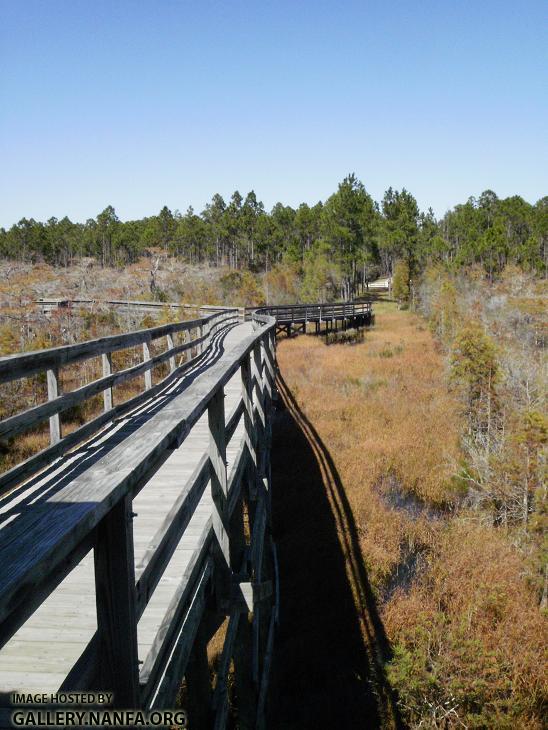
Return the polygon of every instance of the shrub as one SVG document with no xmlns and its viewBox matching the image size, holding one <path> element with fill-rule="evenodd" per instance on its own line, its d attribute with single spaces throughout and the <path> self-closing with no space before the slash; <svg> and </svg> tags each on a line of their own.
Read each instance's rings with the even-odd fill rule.
<svg viewBox="0 0 548 730">
<path fill-rule="evenodd" d="M 364 329 L 360 330 L 352 328 L 350 329 L 330 332 L 326 334 L 326 345 L 337 344 L 356 344 L 364 341 Z"/>
<path fill-rule="evenodd" d="M 401 308 L 408 306 L 410 294 L 410 274 L 409 265 L 404 261 L 398 261 L 395 266 L 393 280 L 393 295 Z"/>
</svg>

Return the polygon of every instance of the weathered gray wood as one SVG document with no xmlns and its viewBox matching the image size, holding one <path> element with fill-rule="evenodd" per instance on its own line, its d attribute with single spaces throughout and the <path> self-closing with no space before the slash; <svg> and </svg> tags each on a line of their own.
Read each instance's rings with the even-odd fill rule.
<svg viewBox="0 0 548 730">
<path fill-rule="evenodd" d="M 252 571 L 255 581 L 260 582 L 262 579 L 262 562 L 265 530 L 266 512 L 264 495 L 259 501 L 255 512 L 251 538 L 250 555 L 250 560 Z M 257 604 L 253 616 L 252 664 L 253 677 L 255 682 L 259 682 L 260 670 L 260 656 L 261 622 L 262 608 Z"/>
<path fill-rule="evenodd" d="M 68 345 L 32 352 L 5 356 L 0 358 L 0 383 L 29 376 L 47 369 L 64 366 L 88 358 L 98 356 L 106 352 L 113 352 L 142 344 L 146 340 L 152 340 L 163 337 L 171 333 L 191 330 L 202 323 L 204 319 L 199 319 L 164 325 L 121 335 L 113 335 L 73 345 Z M 223 311 L 209 316 L 209 321 L 230 317 L 230 312 Z"/>
<path fill-rule="evenodd" d="M 99 657 L 100 653 L 99 636 L 96 632 L 86 647 L 84 651 L 65 678 L 63 682 L 59 687 L 59 691 L 83 691 L 87 689 L 100 686 L 98 677 L 100 664 Z"/>
<path fill-rule="evenodd" d="M 209 460 L 205 455 L 200 461 L 188 484 L 175 504 L 169 512 L 159 530 L 152 540 L 146 553 L 137 569 L 138 579 L 136 591 L 137 597 L 137 615 L 140 617 L 171 556 L 190 520 L 207 484 L 209 477 Z"/>
<path fill-rule="evenodd" d="M 59 396 L 52 400 L 34 407 L 16 415 L 0 421 L 0 436 L 5 435 L 9 438 L 35 425 L 51 415 L 70 408 L 115 385 L 120 385 L 127 381 L 142 375 L 150 382 L 151 378 L 150 372 L 152 368 L 164 362 L 175 354 L 186 351 L 195 345 L 195 341 L 191 341 L 153 357 L 149 355 L 140 363 L 115 373 L 111 373 L 65 394 Z M 160 383 L 166 383 L 171 376 L 167 375 Z M 111 357 L 111 353 L 106 353 L 101 357 Z"/>
<path fill-rule="evenodd" d="M 171 704 L 194 647 L 195 656 L 191 663 L 205 677 L 205 654 L 197 633 L 207 605 L 212 573 L 232 575 L 232 589 L 226 596 L 228 614 L 239 614 L 238 625 L 250 627 L 245 615 L 253 608 L 253 647 L 244 641 L 247 660 L 253 657 L 255 685 L 249 680 L 250 709 L 259 688 L 259 724 L 278 609 L 264 604 L 278 584 L 277 568 L 269 575 L 270 557 L 264 553 L 268 522 L 270 411 L 275 376 L 274 321 L 268 314 L 253 315 L 254 334 L 243 338 L 195 380 L 189 391 L 174 390 L 173 397 L 154 386 L 132 404 L 146 405 L 75 454 L 68 456 L 57 481 L 47 474 L 28 493 L 12 520 L 0 526 L 0 559 L 7 569 L 0 577 L 0 634 L 7 638 L 27 614 L 43 600 L 97 539 L 96 567 L 99 628 L 94 638 L 85 574 L 76 568 L 77 579 L 63 588 L 62 616 L 69 627 L 63 637 L 51 613 L 42 624 L 59 648 L 59 661 L 77 662 L 69 675 L 81 689 L 119 674 L 124 677 L 120 697 L 135 691 L 137 641 L 145 661 L 141 673 L 142 701 L 146 707 Z M 176 348 L 170 331 L 163 331 L 169 350 L 143 364 L 149 376 L 158 356 L 170 360 L 170 374 L 161 387 L 170 385 L 186 368 L 172 368 L 175 351 L 194 350 L 233 320 L 223 317 L 204 325 L 203 319 L 185 332 L 203 327 L 203 336 Z M 163 476 L 143 502 L 146 513 L 136 519 L 146 528 L 133 542 L 128 514 L 132 497 L 163 467 Z M 242 499 L 249 500 L 243 485 L 249 473 L 257 484 L 258 505 L 250 511 L 252 531 L 250 547 L 243 544 Z M 6 652 L 0 674 L 13 666 L 20 677 L 33 663 L 26 649 L 18 655 L 17 643 Z M 351 309 L 345 306 L 317 313 L 344 323 Z M 226 664 L 234 650 L 232 635 L 246 633 L 230 626 L 222 660 Z M 239 668 L 245 664 L 239 651 L 234 651 L 238 697 L 244 696 Z M 223 551 L 212 552 L 221 529 L 213 530 L 214 514 L 221 515 Z M 205 487 L 210 472 L 219 496 L 212 515 L 211 496 Z M 90 642 L 78 661 L 74 647 L 80 636 Z M 42 650 L 39 624 L 26 636 Z M 133 573 L 133 545 L 140 556 L 137 585 Z M 41 670 L 55 672 L 57 659 L 41 660 Z M 126 628 L 141 615 L 140 637 Z M 230 418 L 226 422 L 223 389 L 230 395 Z M 291 322 L 299 330 L 298 313 L 292 312 Z M 312 309 L 305 306 L 304 321 L 314 316 Z M 103 372 L 102 387 L 107 379 L 120 374 Z M 226 704 L 222 702 L 218 718 L 226 717 Z M 79 631 L 76 618 L 86 623 L 87 629 Z M 43 418 L 58 414 L 54 413 L 41 411 Z M 233 565 L 244 565 L 237 575 Z M 114 635 L 123 624 L 122 636 Z M 57 442 L 66 449 L 67 440 Z"/>
<path fill-rule="evenodd" d="M 48 400 L 53 400 L 57 398 L 59 394 L 59 373 L 57 368 L 56 368 L 46 370 L 47 376 L 47 382 Z M 55 414 L 49 418 L 50 438 L 50 443 L 53 445 L 57 444 L 61 438 L 61 428 L 59 415 Z"/>
<path fill-rule="evenodd" d="M 240 497 L 244 473 L 250 461 L 250 455 L 247 445 L 244 441 L 239 448 L 232 468 L 229 477 L 227 486 L 228 496 L 227 514 L 230 519 L 232 515 Z"/>
<path fill-rule="evenodd" d="M 148 704 L 153 708 L 161 708 L 172 707 L 178 690 L 181 679 L 185 672 L 187 664 L 194 640 L 205 605 L 205 593 L 212 571 L 212 562 L 208 561 L 201 575 L 196 581 L 198 587 L 193 597 L 191 606 L 186 616 L 186 620 L 183 628 L 179 628 L 179 632 L 176 639 L 173 653 L 167 662 L 167 668 L 157 693 L 153 696 Z"/>
<path fill-rule="evenodd" d="M 143 353 L 143 362 L 147 363 L 151 360 L 150 345 L 150 341 L 144 341 L 142 345 Z M 152 387 L 152 373 L 150 368 L 147 368 L 144 373 L 144 386 L 145 390 L 150 390 Z"/>
<path fill-rule="evenodd" d="M 241 613 L 234 611 L 230 617 L 222 652 L 217 671 L 217 680 L 213 700 L 213 709 L 215 713 L 214 725 L 213 726 L 214 730 L 223 730 L 226 726 L 228 710 L 228 695 L 227 682 L 229 670 L 239 626 Z"/>
<path fill-rule="evenodd" d="M 252 354 L 252 373 L 254 381 L 254 395 L 253 400 L 258 412 L 259 422 L 255 421 L 255 426 L 260 434 L 266 423 L 264 407 L 263 387 L 262 366 L 262 351 L 260 339 L 254 344 Z"/>
<path fill-rule="evenodd" d="M 110 352 L 102 354 L 102 364 L 103 376 L 104 378 L 112 375 L 112 354 Z M 113 393 L 112 384 L 104 389 L 103 395 L 104 405 L 104 411 L 107 412 L 111 410 L 113 406 Z"/>
<path fill-rule="evenodd" d="M 174 647 L 179 640 L 180 630 L 194 595 L 199 577 L 207 570 L 210 575 L 212 562 L 209 556 L 209 549 L 211 542 L 211 520 L 204 530 L 202 546 L 190 562 L 160 626 L 152 646 L 142 666 L 140 673 L 140 679 L 143 702 L 148 705 L 156 692 L 157 685 L 161 679 L 163 669 L 168 661 Z"/>
<path fill-rule="evenodd" d="M 95 578 L 99 651 L 99 674 L 101 686 L 110 688 L 114 693 L 115 706 L 125 708 L 139 706 L 139 685 L 134 561 L 132 533 L 131 499 L 127 495 L 109 512 L 98 526 L 95 550 Z"/>
<path fill-rule="evenodd" d="M 238 425 L 241 417 L 244 411 L 244 405 L 243 400 L 239 400 L 237 405 L 231 414 L 227 422 L 225 432 L 225 440 L 227 443 L 231 440 Z"/>
<path fill-rule="evenodd" d="M 170 351 L 174 349 L 174 343 L 173 334 L 169 333 L 166 337 L 167 343 L 167 350 Z M 176 363 L 174 355 L 169 355 L 169 362 L 170 372 L 173 373 L 176 368 Z"/>
<path fill-rule="evenodd" d="M 261 355 L 263 378 L 263 382 L 262 384 L 265 401 L 265 413 L 269 411 L 272 398 L 272 383 L 273 369 L 269 360 L 268 346 L 264 338 L 261 341 Z"/>
<path fill-rule="evenodd" d="M 250 356 L 257 344 L 275 325 L 271 322 L 226 351 L 221 361 L 199 376 L 190 390 L 164 403 L 158 414 L 143 418 L 137 430 L 132 426 L 127 439 L 123 426 L 113 445 L 81 475 L 43 501 L 33 517 L 22 513 L 13 532 L 20 551 L 32 544 L 32 552 L 18 565 L 10 563 L 11 578 L 3 586 L 3 575 L 0 579 L 0 615 L 13 616 L 13 601 L 17 604 L 26 596 L 15 591 L 15 573 L 22 577 L 30 590 L 33 576 L 71 562 L 77 541 L 93 533 L 103 516 L 113 514 L 122 501 L 126 503 L 166 458 L 174 444 L 181 443 L 206 411 L 209 443 L 216 445 L 217 468 L 212 470 L 220 479 L 225 518 L 229 518 L 239 500 L 244 473 L 250 462 L 245 426 L 237 429 L 243 412 L 251 425 L 259 422 L 260 403 L 244 405 L 244 398 L 234 401 L 229 421 L 225 424 L 224 403 L 222 399 L 212 406 L 217 396 Z M 198 476 L 187 483 L 187 494 L 176 502 L 145 552 L 145 559 L 140 564 L 142 578 L 149 565 L 148 586 L 142 583 L 143 594 L 149 595 L 155 585 L 161 598 L 167 592 L 157 579 L 166 568 L 182 535 L 200 545 L 185 569 L 183 579 L 161 616 L 160 627 L 145 660 L 140 678 L 144 683 L 143 699 L 146 703 L 161 702 L 178 684 L 185 654 L 192 644 L 192 627 L 200 618 L 205 599 L 197 593 L 202 585 L 200 576 L 213 534 L 210 521 L 199 535 L 187 519 L 194 509 L 190 494 L 199 501 Z M 227 444 L 236 433 L 244 440 L 230 445 L 230 474 L 226 473 Z M 268 377 L 260 362 L 253 387 L 261 391 L 261 375 Z M 0 528 L 0 560 L 7 555 Z M 248 599 L 252 599 L 251 582 L 243 580 Z M 52 527 L 53 520 L 58 523 L 47 541 L 45 526 Z M 134 616 L 139 615 L 141 605 L 135 596 Z M 89 678 L 89 664 L 83 662 L 80 668 Z M 96 640 L 92 640 L 87 655 L 94 655 Z M 198 471 L 202 480 L 205 461 Z M 212 414 L 216 435 L 211 434 Z M 45 533 L 40 538 L 41 522 Z M 156 385 L 147 396 L 155 392 Z M 233 561 L 229 551 L 229 564 Z"/>
<path fill-rule="evenodd" d="M 250 551 L 250 559 L 256 580 L 261 580 L 261 570 L 265 531 L 266 514 L 265 497 L 259 499 L 254 519 L 254 523 L 252 529 L 252 533 Z"/>
<path fill-rule="evenodd" d="M 258 730 L 264 730 L 265 726 L 265 709 L 270 670 L 272 661 L 274 637 L 275 625 L 275 616 L 273 611 L 269 623 L 266 645 L 263 662 L 263 667 L 260 686 L 257 710 L 257 717 L 256 726 Z"/>
<path fill-rule="evenodd" d="M 33 303 L 52 308 L 61 308 L 72 307 L 76 305 L 112 305 L 121 308 L 133 308 L 140 311 L 147 310 L 156 311 L 161 310 L 168 306 L 170 310 L 181 309 L 207 311 L 217 311 L 221 312 L 230 311 L 240 311 L 241 308 L 238 309 L 234 307 L 215 305 L 203 305 L 187 303 L 169 302 L 167 303 L 161 302 L 122 300 L 72 299 L 48 298 L 40 298 Z"/>
<path fill-rule="evenodd" d="M 227 484 L 226 451 L 226 431 L 224 401 L 224 388 L 219 388 L 213 395 L 209 402 L 208 409 L 209 441 L 209 455 L 211 466 L 211 492 L 213 503 L 213 527 L 221 552 L 225 559 L 226 565 L 230 566 L 229 540 L 227 526 L 228 519 L 227 508 L 228 491 Z"/>
<path fill-rule="evenodd" d="M 262 582 L 242 581 L 234 585 L 230 601 L 230 605 L 233 611 L 238 611 L 242 613 L 254 612 L 258 604 L 265 601 L 271 597 L 273 593 L 273 585 L 271 580 L 267 580 Z"/>
<path fill-rule="evenodd" d="M 103 413 L 61 439 L 57 444 L 51 446 L 10 469 L 0 476 L 0 494 L 11 488 L 14 484 L 31 475 L 43 466 L 49 463 L 57 456 L 64 453 L 70 448 L 97 431 L 108 422 L 123 415 L 158 393 L 177 377 L 181 375 L 198 361 L 199 356 L 181 364 L 174 372 L 168 375 L 161 381 L 152 387 L 150 391 L 141 393 L 126 401 L 113 407 L 111 412 Z M 141 363 L 131 370 L 141 371 L 148 363 Z M 81 390 L 90 388 L 101 381 L 96 381 L 88 386 L 83 386 Z M 124 370 L 109 377 L 114 378 L 123 375 Z M 45 404 L 36 408 L 46 408 L 51 404 Z M 69 398 L 74 394 L 70 393 L 66 395 Z M 217 334 L 215 329 L 211 334 Z M 98 393 L 103 388 L 97 388 Z M 187 343 L 189 346 L 193 343 Z"/>
<path fill-rule="evenodd" d="M 252 463 L 256 467 L 257 462 L 256 457 L 256 437 L 254 421 L 253 396 L 253 384 L 251 372 L 251 365 L 249 357 L 245 357 L 242 361 L 241 366 L 242 394 L 242 403 L 244 410 L 244 416 L 245 438 Z"/>
<path fill-rule="evenodd" d="M 7 643 L 12 635 L 20 628 L 51 593 L 92 548 L 95 535 L 88 534 L 85 539 L 72 550 L 70 560 L 59 563 L 48 572 L 43 571 L 35 580 L 25 597 L 25 601 L 18 602 L 11 611 L 6 613 L 6 617 L 0 624 L 0 649 Z"/>
</svg>

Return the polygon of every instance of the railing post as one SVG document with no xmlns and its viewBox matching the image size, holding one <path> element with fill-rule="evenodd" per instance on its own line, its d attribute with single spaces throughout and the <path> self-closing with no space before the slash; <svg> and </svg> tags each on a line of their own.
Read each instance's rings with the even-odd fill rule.
<svg viewBox="0 0 548 730">
<path fill-rule="evenodd" d="M 273 392 L 273 384 L 275 375 L 274 370 L 274 366 L 270 351 L 268 339 L 268 335 L 261 339 L 261 349 L 263 368 L 263 392 L 265 400 L 265 415 L 268 411 L 272 402 Z"/>
<path fill-rule="evenodd" d="M 190 338 L 190 330 L 186 330 L 182 332 L 182 344 L 187 344 Z M 184 357 L 184 363 L 188 361 L 192 355 L 191 350 L 189 353 L 189 350 L 184 350 L 181 356 L 183 359 Z"/>
<path fill-rule="evenodd" d="M 116 707 L 134 708 L 139 706 L 139 681 L 133 540 L 131 500 L 127 495 L 113 507 L 98 526 L 94 552 L 95 568 L 95 585 L 99 647 L 99 671 L 98 686 L 108 688 L 114 692 L 114 702 Z"/>
<path fill-rule="evenodd" d="M 254 469 L 256 469 L 256 436 L 254 420 L 252 379 L 251 372 L 251 365 L 249 356 L 246 356 L 242 362 L 241 366 L 242 392 L 242 397 L 244 408 L 244 418 L 245 436 L 252 463 Z"/>
<path fill-rule="evenodd" d="M 112 374 L 112 353 L 108 352 L 102 354 L 102 363 L 103 377 L 106 377 Z M 104 408 L 105 413 L 113 408 L 113 390 L 112 386 L 108 386 L 103 392 Z"/>
<path fill-rule="evenodd" d="M 151 389 L 152 385 L 152 369 L 147 369 L 144 374 L 144 382 L 145 390 Z M 143 361 L 146 362 L 151 359 L 150 350 L 150 340 L 143 342 Z"/>
<path fill-rule="evenodd" d="M 166 337 L 167 345 L 167 349 L 170 350 L 174 348 L 174 339 L 172 333 L 168 333 Z M 170 373 L 173 373 L 176 368 L 176 363 L 174 354 L 169 357 L 169 363 Z"/>
<path fill-rule="evenodd" d="M 54 400 L 59 394 L 59 373 L 58 368 L 47 369 L 47 381 L 48 401 Z M 59 442 L 61 438 L 61 426 L 59 412 L 49 418 L 50 440 L 51 446 Z"/>
<path fill-rule="evenodd" d="M 260 429 L 261 433 L 265 425 L 265 415 L 263 394 L 262 387 L 263 383 L 262 374 L 261 344 L 257 341 L 253 348 L 252 363 L 252 371 L 255 378 L 254 397 L 254 401 L 257 407 L 260 423 Z M 259 424 L 256 423 L 256 429 Z"/>
<path fill-rule="evenodd" d="M 187 708 L 190 726 L 195 730 L 209 730 L 211 726 L 211 714 L 210 710 L 211 696 L 211 686 L 207 647 L 210 636 L 206 625 L 206 614 L 202 618 L 196 634 L 185 673 L 188 689 Z"/>
<path fill-rule="evenodd" d="M 220 388 L 213 396 L 209 403 L 208 410 L 210 468 L 211 478 L 211 492 L 213 503 L 213 527 L 219 547 L 228 568 L 230 565 L 230 556 L 228 530 L 227 501 L 228 494 L 227 487 L 226 442 L 226 431 L 224 399 L 224 388 Z"/>
</svg>

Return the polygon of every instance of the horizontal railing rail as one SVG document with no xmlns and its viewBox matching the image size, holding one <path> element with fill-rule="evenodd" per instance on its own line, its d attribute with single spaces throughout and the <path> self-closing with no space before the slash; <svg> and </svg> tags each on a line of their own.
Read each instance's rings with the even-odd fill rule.
<svg viewBox="0 0 548 730">
<path fill-rule="evenodd" d="M 197 358 L 206 353 L 217 333 L 222 329 L 235 325 L 239 320 L 238 310 L 233 309 L 216 312 L 202 318 L 162 325 L 129 333 L 104 337 L 80 343 L 13 355 L 0 358 L 0 385 L 42 374 L 46 375 L 47 389 L 47 401 L 5 418 L 0 423 L 0 438 L 7 441 L 49 419 L 50 445 L 0 475 L 0 494 L 23 478 L 27 478 L 50 461 L 92 434 L 109 422 L 127 412 L 158 392 L 172 380 L 194 364 Z M 65 393 L 61 392 L 62 368 L 101 356 L 101 377 Z M 103 411 L 63 438 L 60 414 L 86 401 L 103 392 Z M 140 363 L 114 372 L 112 357 L 114 353 L 138 346 L 142 346 L 142 359 Z M 143 391 L 119 404 L 114 404 L 113 389 L 140 376 L 144 378 Z M 153 386 L 152 370 L 165 363 L 169 363 L 169 373 Z M 155 355 L 151 354 L 151 345 L 165 338 L 166 349 Z M 184 362 L 177 365 L 176 356 L 189 353 Z M 186 340 L 176 346 L 174 337 L 179 333 Z"/>
<path fill-rule="evenodd" d="M 348 302 L 346 303 L 320 304 L 309 304 L 285 306 L 272 306 L 262 307 L 256 310 L 259 313 L 263 313 L 275 317 L 277 322 L 284 321 L 289 321 L 291 322 L 303 320 L 313 321 L 337 318 L 349 318 L 360 315 L 366 314 L 371 312 L 371 302 Z"/>
<path fill-rule="evenodd" d="M 123 312 L 128 311 L 156 312 L 166 310 L 172 311 L 177 310 L 185 310 L 205 312 L 219 312 L 237 309 L 242 316 L 246 308 L 220 305 L 201 305 L 189 303 L 127 300 L 84 299 L 42 298 L 31 302 L 38 307 L 46 314 L 58 310 L 71 310 L 80 308 L 111 307 Z"/>
</svg>

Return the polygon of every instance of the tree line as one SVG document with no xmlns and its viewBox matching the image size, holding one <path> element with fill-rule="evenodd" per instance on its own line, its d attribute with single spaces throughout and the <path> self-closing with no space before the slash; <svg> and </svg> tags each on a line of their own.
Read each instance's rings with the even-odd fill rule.
<svg viewBox="0 0 548 730">
<path fill-rule="evenodd" d="M 292 265 L 312 281 L 322 279 L 342 297 L 354 296 L 366 282 L 379 275 L 393 275 L 397 261 L 403 263 L 410 278 L 430 264 L 442 262 L 454 268 L 480 263 L 491 279 L 510 262 L 541 274 L 547 272 L 548 196 L 532 205 L 518 195 L 501 199 L 491 190 L 456 206 L 438 221 L 431 210 L 422 213 L 412 193 L 388 188 L 380 204 L 374 200 L 354 174 L 350 174 L 338 185 L 338 189 L 325 201 L 312 206 L 303 203 L 296 208 L 278 203 L 268 212 L 253 190 L 244 197 L 236 190 L 227 202 L 217 193 L 199 215 L 190 207 L 185 214 L 163 207 L 159 215 L 122 222 L 111 205 L 84 224 L 54 217 L 45 222 L 24 218 L 7 230 L 0 228 L 0 256 L 27 262 L 44 261 L 56 266 L 68 266 L 83 257 L 92 256 L 104 266 L 124 266 L 134 262 L 152 249 L 160 249 L 167 255 L 177 256 L 191 264 L 206 264 L 256 272 L 267 272 L 281 263 Z"/>
</svg>

